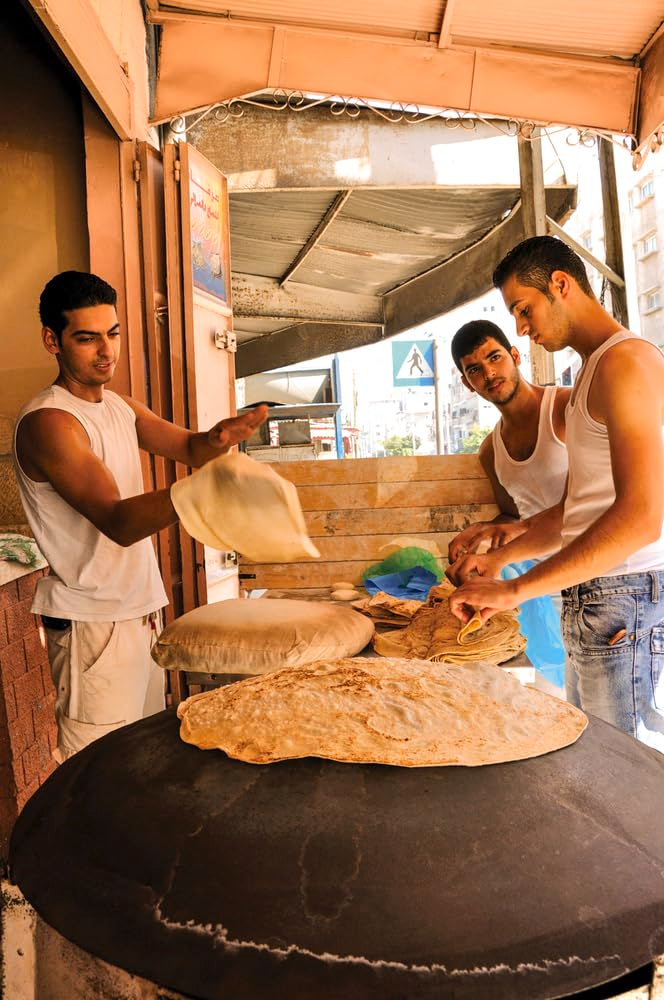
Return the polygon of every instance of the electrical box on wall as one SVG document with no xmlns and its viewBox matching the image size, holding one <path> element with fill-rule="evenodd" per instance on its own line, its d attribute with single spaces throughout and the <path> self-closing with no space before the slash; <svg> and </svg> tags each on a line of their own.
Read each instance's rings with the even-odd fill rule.
<svg viewBox="0 0 664 1000">
<path fill-rule="evenodd" d="M 236 334 L 231 330 L 215 330 L 213 336 L 215 347 L 221 350 L 227 350 L 233 353 L 237 352 L 237 341 Z"/>
</svg>

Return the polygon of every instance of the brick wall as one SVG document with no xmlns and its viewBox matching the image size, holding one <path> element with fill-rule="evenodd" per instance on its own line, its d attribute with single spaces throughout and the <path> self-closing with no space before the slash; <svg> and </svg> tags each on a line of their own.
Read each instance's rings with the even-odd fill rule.
<svg viewBox="0 0 664 1000">
<path fill-rule="evenodd" d="M 53 708 L 55 695 L 50 675 L 46 651 L 42 646 L 37 622 L 30 609 L 36 583 L 46 570 L 31 573 L 0 587 L 0 861 L 6 860 L 8 840 L 15 820 L 26 801 L 57 766 L 51 755 L 56 739 Z"/>
</svg>

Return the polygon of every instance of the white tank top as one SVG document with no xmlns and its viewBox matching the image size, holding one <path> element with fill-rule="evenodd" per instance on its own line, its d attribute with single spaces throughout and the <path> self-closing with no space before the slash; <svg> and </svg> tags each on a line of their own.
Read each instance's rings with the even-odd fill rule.
<svg viewBox="0 0 664 1000">
<path fill-rule="evenodd" d="M 581 534 L 609 508 L 615 499 L 608 435 L 606 427 L 591 417 L 587 409 L 588 394 L 597 364 L 606 351 L 622 341 L 641 338 L 627 331 L 619 331 L 592 353 L 581 372 L 566 411 L 567 436 L 569 451 L 569 482 L 563 522 L 562 537 L 564 546 Z M 664 524 L 659 540 L 630 554 L 624 562 L 601 575 L 610 576 L 664 569 Z M 664 427 L 661 436 L 664 443 Z"/>
<path fill-rule="evenodd" d="M 64 500 L 48 482 L 37 482 L 26 476 L 15 456 L 18 486 L 28 522 L 50 568 L 50 574 L 38 581 L 32 608 L 32 612 L 81 621 L 107 622 L 141 617 L 166 605 L 167 600 L 151 540 L 147 538 L 127 547 L 118 545 L 103 534 Z M 98 403 L 82 400 L 54 384 L 43 390 L 20 411 L 16 423 L 16 430 L 25 415 L 41 408 L 56 408 L 72 414 L 85 429 L 93 452 L 104 462 L 114 476 L 122 499 L 144 493 L 134 412 L 124 400 L 112 391 L 105 390 L 103 400 Z"/>
<path fill-rule="evenodd" d="M 501 420 L 495 425 L 493 432 L 494 466 L 497 477 L 501 484 L 514 500 L 521 518 L 525 519 L 557 503 L 562 497 L 567 476 L 568 462 L 566 445 L 556 436 L 553 425 L 553 409 L 556 393 L 556 386 L 549 386 L 544 389 L 539 414 L 537 441 L 532 454 L 526 460 L 518 461 L 510 457 L 503 442 L 500 430 Z"/>
</svg>

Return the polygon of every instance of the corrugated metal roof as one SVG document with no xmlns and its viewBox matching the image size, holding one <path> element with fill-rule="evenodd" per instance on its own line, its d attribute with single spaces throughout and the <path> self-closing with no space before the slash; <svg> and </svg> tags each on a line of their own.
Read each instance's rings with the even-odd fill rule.
<svg viewBox="0 0 664 1000">
<path fill-rule="evenodd" d="M 517 188 L 470 187 L 419 190 L 355 191 L 297 272 L 297 281 L 319 287 L 351 292 L 380 294 L 443 261 L 476 242 L 512 208 L 520 196 Z M 296 191 L 288 192 L 230 195 L 232 267 L 235 272 L 281 278 L 314 231 L 334 197 L 330 192 Z"/>
<path fill-rule="evenodd" d="M 664 3 L 660 0 L 639 0 L 631 3 L 620 0 L 558 0 L 553 6 L 549 0 L 504 0 L 499 5 L 493 0 L 456 0 L 451 20 L 451 35 L 453 40 L 466 39 L 476 45 L 499 44 L 546 51 L 630 58 L 637 56 L 664 18 Z"/>
<path fill-rule="evenodd" d="M 159 8 L 222 15 L 227 17 L 279 23 L 323 27 L 327 29 L 369 32 L 377 34 L 396 34 L 437 33 L 440 29 L 445 4 L 444 0 L 412 0 L 407 5 L 400 0 L 365 0 L 361 5 L 354 0 L 338 0 L 333 4 L 319 0 L 179 0 L 162 0 Z"/>
<path fill-rule="evenodd" d="M 324 191 L 295 191 L 250 195 L 240 194 L 230 196 L 230 212 L 233 271 L 269 277 L 281 277 L 316 227 L 334 199 L 336 192 Z"/>
</svg>

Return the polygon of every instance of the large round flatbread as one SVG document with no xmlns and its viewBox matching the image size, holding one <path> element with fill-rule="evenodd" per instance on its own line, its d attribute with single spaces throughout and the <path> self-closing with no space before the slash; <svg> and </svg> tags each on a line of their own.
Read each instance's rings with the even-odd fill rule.
<svg viewBox="0 0 664 1000">
<path fill-rule="evenodd" d="M 307 557 L 319 558 L 320 554 L 308 536 L 296 488 L 293 484 L 276 473 L 270 466 L 256 461 L 241 453 L 232 453 L 212 460 L 191 475 L 174 483 L 170 492 L 172 503 L 187 532 L 198 540 L 211 547 L 222 550 L 236 550 L 254 562 L 293 562 Z"/>
<path fill-rule="evenodd" d="M 518 760 L 546 753 L 574 743 L 588 723 L 585 714 L 571 705 L 537 690 L 522 686 L 515 678 L 493 665 L 450 666 L 415 660 L 347 658 L 282 669 L 191 697 L 178 706 L 182 739 L 203 749 L 218 748 L 241 761 L 264 764 L 292 758 L 315 756 L 343 762 L 375 763 L 405 766 L 480 765 Z"/>
</svg>

